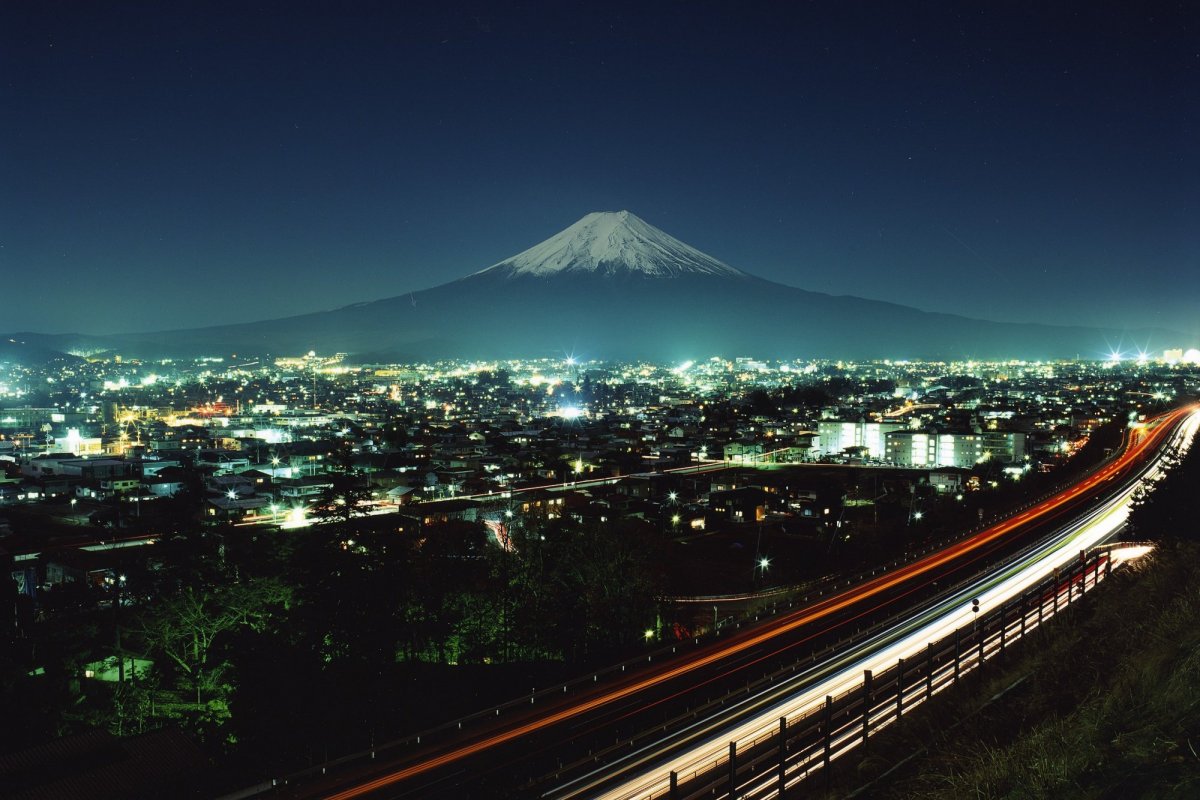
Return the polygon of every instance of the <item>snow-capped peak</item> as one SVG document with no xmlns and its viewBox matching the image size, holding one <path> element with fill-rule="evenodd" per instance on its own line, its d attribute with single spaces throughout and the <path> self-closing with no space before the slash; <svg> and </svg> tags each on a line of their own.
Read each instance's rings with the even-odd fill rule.
<svg viewBox="0 0 1200 800">
<path fill-rule="evenodd" d="M 746 277 L 745 273 L 703 253 L 647 223 L 629 211 L 590 213 L 556 235 L 522 252 L 477 273 L 503 274 L 509 277 L 528 276 L 541 277 L 564 273 L 633 274 L 648 277 L 675 277 L 686 274 L 698 274 L 727 277 Z"/>
</svg>

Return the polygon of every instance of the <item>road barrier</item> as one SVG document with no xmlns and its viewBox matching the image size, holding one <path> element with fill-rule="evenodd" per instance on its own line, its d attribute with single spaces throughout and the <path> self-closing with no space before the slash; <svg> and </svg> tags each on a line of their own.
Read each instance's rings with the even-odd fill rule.
<svg viewBox="0 0 1200 800">
<path fill-rule="evenodd" d="M 859 746 L 866 746 L 871 737 L 944 689 L 957 685 L 965 674 L 1003 656 L 1008 646 L 1080 601 L 1111 571 L 1111 561 L 1101 548 L 1071 566 L 1022 594 L 1018 599 L 1004 603 L 938 641 L 929 643 L 919 659 L 900 660 L 888 669 L 874 672 L 867 670 L 858 686 L 836 696 L 827 696 L 824 703 L 802 715 L 780 719 L 778 727 L 750 742 L 730 742 L 727 754 L 683 774 L 671 773 L 668 786 L 644 800 L 695 800 L 699 798 L 778 797 L 821 770 L 828 777 L 831 762 Z"/>
</svg>

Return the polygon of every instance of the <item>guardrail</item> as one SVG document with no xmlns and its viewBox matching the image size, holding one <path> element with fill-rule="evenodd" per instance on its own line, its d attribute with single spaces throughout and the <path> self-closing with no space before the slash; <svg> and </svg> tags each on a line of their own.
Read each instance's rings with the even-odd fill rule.
<svg viewBox="0 0 1200 800">
<path fill-rule="evenodd" d="M 866 746 L 871 736 L 943 690 L 958 684 L 965 674 L 1003 655 L 1007 647 L 1082 599 L 1111 571 L 1112 563 L 1099 548 L 1091 556 L 988 613 L 980 614 L 979 619 L 938 641 L 929 643 L 923 655 L 874 673 L 865 670 L 861 684 L 837 696 L 826 696 L 824 704 L 800 716 L 780 719 L 778 728 L 749 742 L 731 742 L 725 754 L 684 774 L 671 773 L 667 787 L 650 795 L 646 800 L 695 800 L 699 798 L 730 798 L 760 794 L 780 795 L 820 770 L 828 771 L 831 761 L 858 746 Z"/>
</svg>

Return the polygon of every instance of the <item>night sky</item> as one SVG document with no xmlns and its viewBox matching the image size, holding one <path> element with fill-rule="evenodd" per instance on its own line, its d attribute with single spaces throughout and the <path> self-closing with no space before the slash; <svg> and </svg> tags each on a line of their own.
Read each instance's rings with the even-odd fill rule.
<svg viewBox="0 0 1200 800">
<path fill-rule="evenodd" d="M 797 286 L 1000 320 L 1167 327 L 1200 336 L 1200 7 L 1193 3 L 1075 3 L 1073 11 L 1007 2 L 762 4 L 618 3 L 425 7 L 404 3 L 102 4 L 12 1 L 0 9 L 0 330 L 101 333 L 186 327 L 276 317 L 401 294 L 466 275 L 546 238 L 590 211 L 628 209 L 669 233 L 745 271 Z"/>
</svg>

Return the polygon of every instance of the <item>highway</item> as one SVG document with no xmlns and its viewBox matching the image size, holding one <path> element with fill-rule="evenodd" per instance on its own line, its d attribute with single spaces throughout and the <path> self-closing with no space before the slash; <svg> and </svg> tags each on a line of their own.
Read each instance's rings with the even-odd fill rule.
<svg viewBox="0 0 1200 800">
<path fill-rule="evenodd" d="M 747 684 L 854 632 L 854 628 L 916 607 L 914 616 L 866 645 L 838 652 L 807 677 L 812 692 L 824 692 L 847 674 L 861 674 L 862 660 L 875 657 L 893 662 L 906 648 L 927 641 L 936 626 L 952 625 L 962 611 L 959 593 L 930 605 L 935 580 L 947 585 L 978 569 L 982 560 L 1053 533 L 1055 546 L 1023 555 L 1020 565 L 1008 566 L 971 589 L 985 602 L 994 602 L 1048 564 L 1107 536 L 1124 520 L 1120 510 L 1135 482 L 1157 466 L 1159 452 L 1194 434 L 1197 417 L 1194 406 L 1165 413 L 1132 430 L 1122 452 L 1072 486 L 996 524 L 915 561 L 726 637 L 680 644 L 678 653 L 591 682 L 571 683 L 556 697 L 533 699 L 526 711 L 468 725 L 461 734 L 407 743 L 375 761 L 350 760 L 317 779 L 291 784 L 293 796 L 317 796 L 347 800 L 358 797 L 481 796 L 544 794 L 556 797 L 645 797 L 662 792 L 667 769 L 696 771 L 712 760 L 711 747 L 754 734 L 761 722 L 750 705 L 726 706 L 694 723 L 685 711 L 740 684 Z M 784 714 L 802 714 L 808 689 L 793 685 L 784 701 L 778 691 L 755 697 L 753 703 L 778 722 L 780 702 L 801 703 Z"/>
<path fill-rule="evenodd" d="M 838 696 L 861 686 L 865 669 L 878 673 L 896 664 L 899 659 L 916 660 L 926 651 L 927 646 L 973 624 L 972 600 L 977 600 L 982 612 L 1019 599 L 1031 589 L 1079 559 L 1079 554 L 1104 542 L 1123 530 L 1134 493 L 1146 481 L 1154 481 L 1164 470 L 1161 454 L 1121 482 L 1119 489 L 1106 496 L 1103 502 L 1062 527 L 1059 531 L 996 572 L 990 573 L 905 617 L 896 624 L 800 674 L 746 700 L 718 716 L 711 717 L 573 782 L 550 794 L 555 797 L 597 797 L 601 800 L 650 800 L 668 795 L 670 772 L 689 777 L 725 766 L 731 741 L 741 750 L 776 735 L 781 719 L 791 720 L 810 715 L 824 705 L 826 696 Z M 1200 427 L 1200 412 L 1193 412 L 1168 440 L 1170 452 L 1185 451 Z M 753 778 L 738 789 L 741 797 L 777 797 L 775 775 Z M 1147 547 L 1112 550 L 1114 566 L 1146 552 Z M 633 773 L 597 794 L 610 776 Z M 816 764 L 793 764 L 793 773 Z"/>
</svg>

